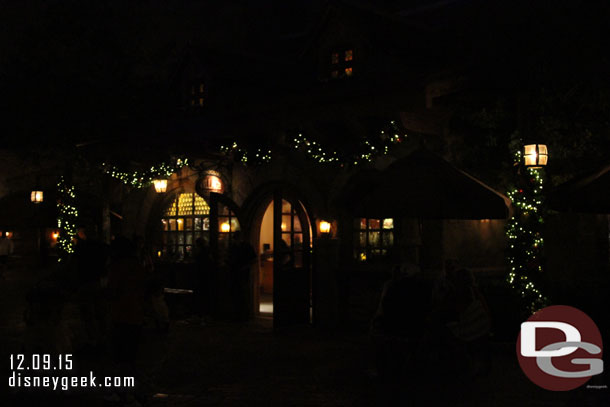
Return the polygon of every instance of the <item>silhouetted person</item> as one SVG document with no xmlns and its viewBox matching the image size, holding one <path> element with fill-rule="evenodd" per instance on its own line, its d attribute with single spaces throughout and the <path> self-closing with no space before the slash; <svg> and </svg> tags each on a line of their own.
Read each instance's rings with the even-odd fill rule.
<svg viewBox="0 0 610 407">
<path fill-rule="evenodd" d="M 248 242 L 244 240 L 240 232 L 233 233 L 233 240 L 228 253 L 228 262 L 230 271 L 232 291 L 234 296 L 235 316 L 238 320 L 248 320 L 248 314 L 250 295 L 250 273 L 252 264 L 257 258 L 256 253 L 252 246 Z"/>
<path fill-rule="evenodd" d="M 204 318 L 210 315 L 212 302 L 211 300 L 212 290 L 212 281 L 214 274 L 214 264 L 209 247 L 204 239 L 200 237 L 195 240 L 195 261 L 196 269 L 195 274 L 194 303 L 195 313 L 202 318 L 202 324 Z"/>
<path fill-rule="evenodd" d="M 86 336 L 86 345 L 92 347 L 100 346 L 106 333 L 106 325 L 107 317 L 102 292 L 101 281 L 107 275 L 108 246 L 96 239 L 92 232 L 90 237 L 87 228 L 82 226 L 78 229 L 73 260 L 76 283 L 76 298 L 81 316 L 81 320 Z"/>
<path fill-rule="evenodd" d="M 154 319 L 157 330 L 166 334 L 169 329 L 169 310 L 165 301 L 164 292 L 164 286 L 161 278 L 155 269 L 151 254 L 151 249 L 145 245 L 144 239 L 139 236 L 134 235 L 133 242 L 138 260 L 144 271 L 146 280 L 145 287 L 145 293 L 146 313 Z"/>
<path fill-rule="evenodd" d="M 454 293 L 450 300 L 450 304 L 455 310 L 455 318 L 446 324 L 456 341 L 458 351 L 462 351 L 468 359 L 471 369 L 470 373 L 474 375 L 484 372 L 489 368 L 488 349 L 488 337 L 491 325 L 491 315 L 484 297 L 477 287 L 473 272 L 467 269 L 458 269 L 453 276 Z"/>
<path fill-rule="evenodd" d="M 100 279 L 106 275 L 107 271 L 108 252 L 109 250 L 106 244 L 97 239 L 94 232 L 84 227 L 79 227 L 76 237 L 75 250 L 73 259 L 76 267 L 76 278 L 79 285 L 95 282 L 99 282 Z"/>
<path fill-rule="evenodd" d="M 135 247 L 131 241 L 124 237 L 117 237 L 112 244 L 113 256 L 109 271 L 108 280 L 111 320 L 113 324 L 113 337 L 117 358 L 122 361 L 132 361 L 135 357 L 135 353 L 144 316 L 145 272 L 137 257 Z"/>
<path fill-rule="evenodd" d="M 10 257 L 13 252 L 14 248 L 12 240 L 8 237 L 6 232 L 2 232 L 0 235 L 0 279 L 4 278 L 4 274 L 8 268 L 9 255 Z"/>
<path fill-rule="evenodd" d="M 418 276 L 420 267 L 409 263 L 404 264 L 393 267 L 391 279 L 384 284 L 377 312 L 372 322 L 371 335 L 376 348 L 378 373 L 383 378 L 399 379 L 417 370 L 419 365 L 415 362 L 418 355 L 414 354 L 421 342 L 426 328 L 426 324 L 431 302 L 431 293 L 432 289 L 430 283 Z"/>
<path fill-rule="evenodd" d="M 289 270 L 294 268 L 294 256 L 292 251 L 285 241 L 283 239 L 279 241 L 279 246 L 274 252 L 274 261 L 279 261 L 280 269 L 285 270 Z"/>
<path fill-rule="evenodd" d="M 135 365 L 144 317 L 146 282 L 144 269 L 138 259 L 135 244 L 126 238 L 119 236 L 112 243 L 112 259 L 109 270 L 108 279 L 108 286 L 112 327 L 112 342 L 115 360 L 118 364 L 122 374 L 135 376 Z"/>
</svg>

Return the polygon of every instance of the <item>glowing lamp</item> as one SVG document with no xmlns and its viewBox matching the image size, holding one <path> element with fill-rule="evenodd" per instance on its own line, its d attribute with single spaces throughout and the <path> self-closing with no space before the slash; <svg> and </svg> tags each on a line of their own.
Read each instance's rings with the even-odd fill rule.
<svg viewBox="0 0 610 407">
<path fill-rule="evenodd" d="M 222 183 L 219 177 L 215 176 L 209 176 L 208 181 L 208 186 L 211 191 L 214 192 L 220 193 L 221 192 L 223 188 Z"/>
<path fill-rule="evenodd" d="M 524 158 L 526 167 L 535 168 L 540 168 L 543 166 L 547 165 L 548 157 L 548 150 L 546 145 L 542 144 L 530 144 L 524 146 Z"/>
<path fill-rule="evenodd" d="M 222 194 L 224 191 L 224 186 L 222 181 L 218 173 L 214 172 L 209 172 L 206 176 L 202 178 L 198 185 L 204 194 L 208 194 L 211 192 Z"/>
<path fill-rule="evenodd" d="M 227 222 L 225 222 L 221 224 L 220 227 L 221 232 L 226 233 L 230 232 L 231 231 L 231 227 L 229 223 Z"/>
<path fill-rule="evenodd" d="M 43 191 L 37 190 L 33 190 L 31 193 L 31 202 L 38 204 L 43 202 Z"/>
<path fill-rule="evenodd" d="M 320 233 L 324 235 L 328 235 L 330 232 L 331 227 L 331 223 L 327 221 L 321 220 L 319 226 Z"/>
<path fill-rule="evenodd" d="M 57 240 L 59 236 L 59 232 L 57 231 L 53 231 L 52 235 L 51 235 L 54 240 Z"/>
<path fill-rule="evenodd" d="M 165 193 L 167 189 L 167 179 L 154 179 L 153 182 L 155 190 L 158 193 Z"/>
</svg>

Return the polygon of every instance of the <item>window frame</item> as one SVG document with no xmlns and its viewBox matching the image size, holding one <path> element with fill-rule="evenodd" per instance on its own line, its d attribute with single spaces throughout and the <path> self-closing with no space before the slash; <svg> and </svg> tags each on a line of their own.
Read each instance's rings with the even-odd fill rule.
<svg viewBox="0 0 610 407">
<path fill-rule="evenodd" d="M 187 92 L 188 108 L 195 109 L 199 109 L 204 107 L 207 93 L 207 89 L 206 82 L 203 77 L 196 80 L 190 81 L 188 87 L 186 91 Z"/>
<path fill-rule="evenodd" d="M 210 214 L 211 210 L 210 205 L 206 199 L 195 192 L 183 192 L 175 195 L 175 196 L 161 214 L 162 232 L 160 249 L 157 256 L 161 261 L 182 262 L 188 262 L 194 260 L 193 256 L 196 239 L 201 237 L 209 243 L 211 238 L 210 228 L 211 224 Z M 186 214 L 180 215 L 179 208 L 180 197 L 186 194 L 191 195 L 191 214 Z M 201 214 L 196 214 L 196 205 L 197 197 L 201 198 L 207 207 L 207 213 Z M 175 213 L 170 215 L 167 213 L 172 209 L 175 204 Z M 196 223 L 196 219 L 201 219 L 199 228 L 195 227 Z M 182 220 L 183 224 L 182 229 L 178 227 L 179 220 Z M 191 241 L 189 244 L 187 236 L 191 236 Z M 181 235 L 183 243 L 178 243 Z M 187 223 L 190 223 L 190 229 L 187 229 Z M 172 220 L 175 226 L 171 228 Z M 170 253 L 169 247 L 173 248 Z M 186 249 L 190 246 L 190 251 Z M 190 253 L 189 257 L 186 253 Z"/>
<path fill-rule="evenodd" d="M 395 230 L 394 218 L 372 218 L 364 217 L 364 218 L 354 218 L 353 239 L 353 251 L 354 259 L 359 262 L 364 262 L 376 259 L 387 257 L 392 249 L 395 245 Z M 376 244 L 372 242 L 371 235 L 374 233 L 380 233 Z M 371 227 L 371 221 L 379 221 L 379 228 Z M 365 242 L 363 247 L 361 244 L 361 234 L 365 233 Z M 385 227 L 385 220 L 391 220 L 391 227 Z M 386 245 L 386 239 L 392 240 Z M 385 237 L 384 235 L 391 236 L 391 239 Z M 362 227 L 363 221 L 365 224 L 364 230 Z"/>
<path fill-rule="evenodd" d="M 354 47 L 347 46 L 345 47 L 336 47 L 330 50 L 329 60 L 329 75 L 331 79 L 336 80 L 354 77 L 354 67 L 355 55 Z M 351 58 L 347 59 L 349 51 Z M 335 62 L 335 56 L 337 57 Z"/>
</svg>

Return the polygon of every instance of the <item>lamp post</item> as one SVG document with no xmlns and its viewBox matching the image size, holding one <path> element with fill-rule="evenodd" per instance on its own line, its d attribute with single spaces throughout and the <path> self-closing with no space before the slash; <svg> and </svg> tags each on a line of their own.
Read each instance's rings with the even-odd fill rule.
<svg viewBox="0 0 610 407">
<path fill-rule="evenodd" d="M 510 270 L 507 281 L 511 287 L 519 293 L 524 305 L 524 311 L 530 314 L 547 305 L 549 299 L 543 294 L 541 274 L 544 270 L 544 265 L 542 261 L 544 240 L 543 235 L 543 226 L 545 218 L 544 199 L 544 168 L 548 162 L 549 153 L 546 144 L 531 144 L 523 145 L 523 154 L 516 155 L 515 165 L 522 165 L 527 170 L 518 172 L 519 176 L 517 184 L 509 194 L 515 211 L 508 223 L 506 231 L 508 240 L 507 257 Z"/>
<path fill-rule="evenodd" d="M 41 225 L 40 205 L 44 200 L 44 194 L 40 187 L 39 188 L 38 183 L 35 188 L 31 191 L 30 198 L 31 202 L 35 204 L 36 208 L 36 236 L 36 247 L 41 260 L 41 264 L 45 262 L 42 261 L 42 240 L 43 238 L 41 230 L 42 226 Z"/>
</svg>

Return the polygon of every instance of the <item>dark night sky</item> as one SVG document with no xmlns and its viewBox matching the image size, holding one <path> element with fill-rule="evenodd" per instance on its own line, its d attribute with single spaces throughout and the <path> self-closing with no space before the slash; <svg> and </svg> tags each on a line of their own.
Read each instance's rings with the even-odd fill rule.
<svg viewBox="0 0 610 407">
<path fill-rule="evenodd" d="M 10 144 L 32 140 L 73 141 L 100 137 L 119 120 L 156 117 L 167 113 L 167 88 L 188 43 L 198 44 L 268 59 L 272 63 L 286 53 L 294 59 L 294 50 L 284 44 L 297 43 L 312 30 L 327 4 L 324 0 L 306 1 L 249 0 L 225 2 L 192 0 L 178 2 L 156 1 L 113 1 L 105 2 L 61 1 L 2 1 L 0 5 L 3 23 L 0 27 L 0 103 L 5 129 L 1 137 Z M 380 10 L 402 16 L 411 22 L 421 24 L 456 44 L 456 54 L 480 61 L 474 72 L 496 85 L 538 86 L 544 80 L 569 82 L 584 77 L 594 80 L 603 77 L 609 65 L 607 47 L 607 7 L 593 7 L 591 2 L 567 1 L 506 2 L 466 0 L 424 1 L 420 0 L 368 2 Z M 352 2 L 367 6 L 366 1 Z"/>
</svg>

